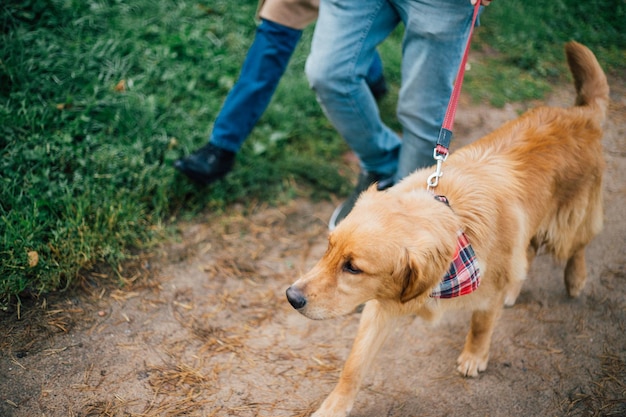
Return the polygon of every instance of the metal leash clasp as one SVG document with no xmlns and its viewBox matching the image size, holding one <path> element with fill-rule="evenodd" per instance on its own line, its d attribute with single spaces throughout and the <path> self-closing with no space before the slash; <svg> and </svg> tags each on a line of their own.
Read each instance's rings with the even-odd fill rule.
<svg viewBox="0 0 626 417">
<path fill-rule="evenodd" d="M 435 172 L 428 177 L 427 182 L 427 190 L 431 191 L 430 190 L 438 185 L 439 179 L 443 174 L 442 170 L 442 166 L 443 162 L 447 159 L 448 155 L 447 153 L 445 154 L 439 153 L 436 147 L 433 152 L 433 157 L 436 161 L 436 168 Z"/>
</svg>

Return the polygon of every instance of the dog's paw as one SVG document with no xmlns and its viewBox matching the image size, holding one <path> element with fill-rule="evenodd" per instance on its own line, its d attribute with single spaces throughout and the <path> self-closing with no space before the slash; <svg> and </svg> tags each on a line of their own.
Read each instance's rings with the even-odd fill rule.
<svg viewBox="0 0 626 417">
<path fill-rule="evenodd" d="M 507 289 L 505 294 L 504 305 L 506 307 L 510 307 L 514 306 L 521 291 L 522 287 L 522 281 L 516 281 L 518 282 L 511 283 Z"/>
<path fill-rule="evenodd" d="M 456 370 L 466 377 L 474 377 L 478 376 L 478 373 L 483 371 L 487 369 L 488 358 L 481 358 L 475 355 L 469 353 L 463 352 L 457 360 L 458 366 Z"/>
<path fill-rule="evenodd" d="M 514 306 L 517 300 L 517 295 L 511 295 L 507 294 L 504 300 L 504 306 L 509 308 Z"/>
<path fill-rule="evenodd" d="M 347 417 L 349 413 L 339 413 L 339 414 L 332 412 L 329 413 L 320 409 L 315 412 L 311 417 Z"/>
<path fill-rule="evenodd" d="M 339 412 L 336 410 L 331 410 L 319 408 L 311 417 L 347 417 L 349 413 L 349 411 L 345 411 Z"/>
<path fill-rule="evenodd" d="M 334 397 L 331 395 L 326 398 L 320 407 L 311 417 L 347 417 L 349 414 L 352 408 L 353 401 L 342 397 Z"/>
</svg>

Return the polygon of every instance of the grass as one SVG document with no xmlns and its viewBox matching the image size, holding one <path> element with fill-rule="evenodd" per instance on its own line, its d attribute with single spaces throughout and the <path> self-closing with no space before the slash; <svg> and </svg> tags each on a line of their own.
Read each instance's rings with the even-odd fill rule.
<svg viewBox="0 0 626 417">
<path fill-rule="evenodd" d="M 236 170 L 223 181 L 207 189 L 199 189 L 174 173 L 171 162 L 204 143 L 225 96 L 236 80 L 244 55 L 254 35 L 256 0 L 239 1 L 235 8 L 229 0 L 162 1 L 83 0 L 5 0 L 0 9 L 0 308 L 8 309 L 24 298 L 69 288 L 81 271 L 103 262 L 114 266 L 172 236 L 167 226 L 207 210 L 219 215 L 235 202 L 265 201 L 275 203 L 301 195 L 311 198 L 325 198 L 332 194 L 346 194 L 350 188 L 340 156 L 347 148 L 322 113 L 302 73 L 313 29 L 307 29 L 270 107 L 239 154 Z M 468 75 L 464 89 L 476 99 L 500 106 L 509 101 L 539 98 L 565 76 L 561 43 L 574 38 L 592 47 L 607 70 L 617 72 L 626 69 L 626 35 L 621 24 L 626 20 L 626 4 L 620 0 L 579 2 L 563 0 L 536 5 L 517 0 L 495 1 L 486 9 L 473 47 L 484 57 Z M 396 128 L 394 102 L 399 82 L 401 28 L 381 48 L 392 92 L 381 108 L 384 119 Z"/>
<path fill-rule="evenodd" d="M 501 107 L 508 102 L 543 98 L 555 82 L 562 82 L 569 77 L 562 45 L 571 39 L 580 42 L 592 49 L 606 71 L 616 73 L 623 70 L 626 63 L 626 33 L 623 22 L 626 18 L 626 3 L 620 0 L 591 0 L 583 3 L 570 0 L 560 0 L 545 2 L 531 2 L 518 0 L 496 1 L 484 11 L 481 21 L 482 26 L 476 33 L 476 50 L 482 50 L 483 59 L 475 64 L 467 76 L 467 84 L 464 88 L 474 99 L 487 102 L 497 107 Z"/>
</svg>

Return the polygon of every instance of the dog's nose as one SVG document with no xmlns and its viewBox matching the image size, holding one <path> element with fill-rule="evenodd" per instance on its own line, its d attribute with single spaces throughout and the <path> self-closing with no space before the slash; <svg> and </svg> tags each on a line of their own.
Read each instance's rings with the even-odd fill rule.
<svg viewBox="0 0 626 417">
<path fill-rule="evenodd" d="M 296 289 L 290 286 L 286 291 L 286 296 L 289 302 L 294 308 L 298 310 L 302 308 L 306 305 L 307 301 L 305 297 Z"/>
</svg>

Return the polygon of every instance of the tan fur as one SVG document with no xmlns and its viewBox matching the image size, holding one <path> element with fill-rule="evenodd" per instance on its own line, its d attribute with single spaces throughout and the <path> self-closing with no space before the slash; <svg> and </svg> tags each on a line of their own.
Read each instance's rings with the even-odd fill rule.
<svg viewBox="0 0 626 417">
<path fill-rule="evenodd" d="M 486 369 L 493 329 L 504 303 L 513 305 L 538 247 L 543 247 L 566 264 L 564 281 L 569 296 L 578 296 L 586 280 L 584 252 L 586 246 L 602 227 L 601 183 L 604 167 L 601 142 L 602 126 L 608 102 L 608 87 L 605 76 L 591 51 L 576 42 L 566 44 L 566 52 L 577 90 L 576 106 L 567 109 L 543 107 L 532 110 L 472 144 L 453 153 L 443 165 L 444 174 L 434 192 L 448 197 L 450 208 L 435 199 L 424 187 L 433 168 L 418 171 L 387 191 L 379 192 L 374 187 L 362 194 L 350 215 L 330 234 L 328 251 L 314 268 L 295 282 L 288 292 L 302 296 L 307 302 L 299 311 L 311 319 L 326 319 L 349 313 L 361 304 L 367 302 L 353 347 L 336 387 L 314 416 L 346 416 L 350 411 L 364 375 L 391 327 L 390 319 L 412 313 L 430 320 L 448 309 L 467 309 L 472 312 L 470 329 L 464 348 L 457 361 L 460 374 L 472 377 Z M 456 231 L 464 230 L 477 255 L 482 275 L 481 285 L 474 293 L 447 300 L 432 299 L 429 295 L 447 270 L 455 250 Z"/>
</svg>

